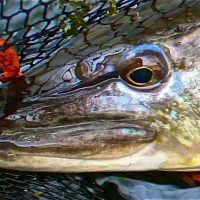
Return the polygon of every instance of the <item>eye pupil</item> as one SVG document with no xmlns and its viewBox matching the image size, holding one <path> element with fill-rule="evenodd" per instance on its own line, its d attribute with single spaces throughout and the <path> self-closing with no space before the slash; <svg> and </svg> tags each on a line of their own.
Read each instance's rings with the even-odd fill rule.
<svg viewBox="0 0 200 200">
<path fill-rule="evenodd" d="M 153 74 L 153 73 L 150 69 L 146 68 L 141 68 L 137 69 L 131 73 L 130 74 L 130 79 L 137 84 L 144 84 L 149 82 L 150 81 L 151 81 Z"/>
</svg>

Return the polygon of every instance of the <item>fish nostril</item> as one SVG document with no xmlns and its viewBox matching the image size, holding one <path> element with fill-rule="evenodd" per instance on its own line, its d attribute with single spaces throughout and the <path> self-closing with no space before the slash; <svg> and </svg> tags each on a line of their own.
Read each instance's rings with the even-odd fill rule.
<svg viewBox="0 0 200 200">
<path fill-rule="evenodd" d="M 129 74 L 129 79 L 135 83 L 133 84 L 139 85 L 143 85 L 150 82 L 152 80 L 153 76 L 153 71 L 151 69 L 144 67 L 140 68 L 138 68 L 133 71 Z"/>
</svg>

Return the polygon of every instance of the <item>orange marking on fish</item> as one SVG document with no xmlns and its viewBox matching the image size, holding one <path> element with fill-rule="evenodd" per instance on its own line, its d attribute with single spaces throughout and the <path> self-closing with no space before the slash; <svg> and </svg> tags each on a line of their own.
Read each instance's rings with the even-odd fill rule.
<svg viewBox="0 0 200 200">
<path fill-rule="evenodd" d="M 0 50 L 0 67 L 3 71 L 3 72 L 0 76 L 0 81 L 5 82 L 12 78 L 17 78 L 23 75 L 22 74 L 20 71 L 20 67 L 19 58 L 16 52 L 13 47 L 9 47 L 3 50 Z M 6 40 L 0 38 L 0 47 L 3 46 Z M 8 41 L 7 44 L 9 43 Z"/>
</svg>

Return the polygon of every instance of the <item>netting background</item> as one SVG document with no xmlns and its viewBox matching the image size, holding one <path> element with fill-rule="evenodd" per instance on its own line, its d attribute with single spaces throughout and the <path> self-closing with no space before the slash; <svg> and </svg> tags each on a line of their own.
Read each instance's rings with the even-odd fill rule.
<svg viewBox="0 0 200 200">
<path fill-rule="evenodd" d="M 17 52 L 20 57 L 21 71 L 29 75 L 33 75 L 32 70 L 35 74 L 38 68 L 45 64 L 49 64 L 49 60 L 56 54 L 60 54 L 51 62 L 58 67 L 64 63 L 59 61 L 62 57 L 66 57 L 72 58 L 76 56 L 76 53 L 83 55 L 87 47 L 87 53 L 99 50 L 99 46 L 110 43 L 114 45 L 121 42 L 125 44 L 128 37 L 128 43 L 135 38 L 140 39 L 140 35 L 145 36 L 145 30 L 148 34 L 151 26 L 155 26 L 155 19 L 161 18 L 161 24 L 171 18 L 171 14 L 175 13 L 179 9 L 185 10 L 186 14 L 188 9 L 198 3 L 198 1 L 187 0 L 177 1 L 167 1 L 163 3 L 163 1 L 141 0 L 116 0 L 116 15 L 109 17 L 110 0 L 82 0 L 74 2 L 80 2 L 80 6 L 72 6 L 73 0 L 36 0 L 32 1 L 26 0 L 0 0 L 0 37 L 9 40 L 14 46 Z M 71 16 L 81 12 L 84 14 L 82 16 L 85 26 L 80 25 L 75 28 L 74 34 L 66 34 L 65 28 L 61 28 L 62 20 L 65 19 L 66 29 L 71 26 Z M 135 18 L 136 12 L 144 12 L 141 17 Z M 84 10 L 82 4 L 90 5 L 89 9 Z M 84 33 L 79 37 L 75 37 L 80 32 Z M 63 48 L 65 52 L 64 56 L 62 52 Z M 61 7 L 61 2 L 65 2 Z M 174 21 L 170 19 L 170 24 Z M 146 12 L 147 8 L 151 8 Z M 67 59 L 63 61 L 66 63 Z"/>
<path fill-rule="evenodd" d="M 24 0 L 4 0 L 0 2 L 0 38 L 4 38 L 12 43 L 20 56 L 20 61 L 22 68 L 23 72 L 34 66 L 40 65 L 43 63 L 47 62 L 52 55 L 56 51 L 61 47 L 68 44 L 73 35 L 67 36 L 65 31 L 60 28 L 60 24 L 63 18 L 66 18 L 65 22 L 67 25 L 71 22 L 67 20 L 67 16 L 70 16 L 78 11 L 69 3 L 67 3 L 62 7 L 59 0 L 36 0 L 32 1 Z M 89 11 L 84 14 L 84 20 L 86 25 L 97 23 L 101 19 L 105 18 L 107 15 L 109 7 L 108 1 L 104 0 L 105 1 L 83 1 L 91 6 Z M 117 11 L 127 10 L 141 1 L 121 0 L 117 2 Z M 79 26 L 75 34 L 82 31 L 84 27 Z"/>
<path fill-rule="evenodd" d="M 161 187 L 163 183 L 164 184 L 175 184 L 174 188 L 179 187 L 183 189 L 185 188 L 189 188 L 188 178 L 186 173 L 160 172 L 149 172 L 127 173 L 82 173 L 78 174 L 48 173 L 20 172 L 16 172 L 4 170 L 0 172 L 0 200 L 56 200 L 54 199 L 62 200 L 115 200 L 134 199 L 134 183 L 129 189 L 128 182 L 124 181 L 128 178 L 132 180 L 137 180 L 150 181 L 153 183 L 158 183 Z M 127 187 L 124 191 L 126 194 L 126 189 L 130 194 L 130 198 L 128 197 L 124 198 L 122 194 L 121 196 L 118 187 L 121 185 L 113 184 L 108 182 L 104 184 L 100 185 L 98 180 L 102 180 L 106 177 L 111 180 L 115 180 L 114 176 L 118 179 L 122 181 L 121 184 Z M 156 187 L 152 188 L 146 182 L 146 192 L 140 195 L 143 197 L 140 199 L 146 199 L 145 194 L 152 200 L 152 197 L 148 190 L 154 189 L 153 193 L 163 193 L 165 192 Z M 177 199 L 181 198 L 186 199 L 184 197 L 187 192 L 190 193 L 190 197 L 194 199 L 192 194 L 194 193 L 194 197 L 200 193 L 198 189 L 192 192 L 193 191 L 182 190 L 182 196 L 180 196 L 180 190 L 177 194 Z M 170 193 L 169 190 L 165 190 L 166 193 Z M 190 187 L 195 187 L 191 183 Z M 164 195 L 165 199 L 170 199 L 167 197 Z M 183 181 L 184 178 L 187 181 Z M 131 198 L 131 194 L 133 195 Z"/>
</svg>

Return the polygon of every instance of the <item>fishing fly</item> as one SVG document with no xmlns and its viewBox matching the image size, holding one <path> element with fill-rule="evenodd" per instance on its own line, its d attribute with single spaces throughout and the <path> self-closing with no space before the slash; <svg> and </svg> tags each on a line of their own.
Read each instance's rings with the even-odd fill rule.
<svg viewBox="0 0 200 200">
<path fill-rule="evenodd" d="M 19 57 L 16 52 L 14 48 L 11 46 L 8 47 L 0 51 L 0 68 L 3 72 L 4 73 L 0 74 L 0 81 L 2 82 L 6 82 L 13 78 L 17 78 L 22 76 L 22 74 L 20 71 L 20 66 Z M 5 39 L 1 38 L 0 39 L 0 47 L 4 47 L 6 44 L 10 44 L 10 42 L 7 42 Z"/>
</svg>

